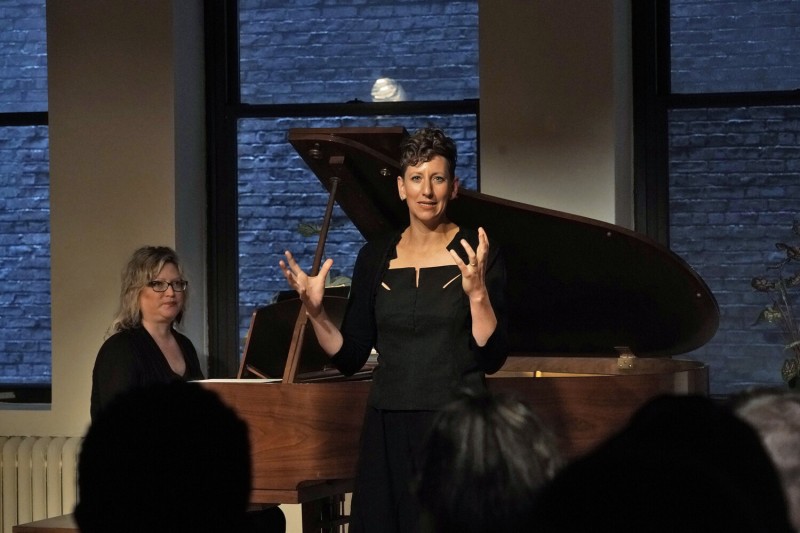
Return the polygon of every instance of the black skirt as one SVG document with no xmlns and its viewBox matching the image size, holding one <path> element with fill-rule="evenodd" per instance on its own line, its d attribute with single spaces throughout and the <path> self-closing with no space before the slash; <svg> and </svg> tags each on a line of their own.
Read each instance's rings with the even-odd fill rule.
<svg viewBox="0 0 800 533">
<path fill-rule="evenodd" d="M 418 466 L 418 458 L 426 436 L 435 415 L 436 411 L 389 411 L 367 407 L 361 437 L 360 450 L 351 511 L 350 533 L 413 533 L 419 531 L 420 506 L 412 489 Z"/>
</svg>

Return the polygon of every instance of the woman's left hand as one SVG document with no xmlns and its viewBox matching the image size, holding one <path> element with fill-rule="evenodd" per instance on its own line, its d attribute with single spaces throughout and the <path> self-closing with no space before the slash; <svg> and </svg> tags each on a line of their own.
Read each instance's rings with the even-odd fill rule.
<svg viewBox="0 0 800 533">
<path fill-rule="evenodd" d="M 478 246 L 476 251 L 471 246 L 466 240 L 462 239 L 461 243 L 469 260 L 468 264 L 463 261 L 455 250 L 450 250 L 450 253 L 461 272 L 462 276 L 462 288 L 469 298 L 481 298 L 486 295 L 485 278 L 485 273 L 486 263 L 489 252 L 489 240 L 487 235 L 483 228 L 478 228 Z"/>
</svg>

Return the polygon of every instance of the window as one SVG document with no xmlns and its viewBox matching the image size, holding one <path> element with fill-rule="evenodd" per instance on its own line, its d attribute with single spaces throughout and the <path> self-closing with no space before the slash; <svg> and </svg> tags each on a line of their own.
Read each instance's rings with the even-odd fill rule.
<svg viewBox="0 0 800 533">
<path fill-rule="evenodd" d="M 729 394 L 751 386 L 781 385 L 780 370 L 784 355 L 781 340 L 774 327 L 755 327 L 753 323 L 766 302 L 764 295 L 750 289 L 750 278 L 764 274 L 764 266 L 778 261 L 773 243 L 792 239 L 791 224 L 797 217 L 796 200 L 800 194 L 797 139 L 800 134 L 800 99 L 794 89 L 800 85 L 800 4 L 791 0 L 759 1 L 658 0 L 651 2 L 633 2 L 636 111 L 637 225 L 666 243 L 696 269 L 712 289 L 721 307 L 721 324 L 716 336 L 705 346 L 689 355 L 710 364 L 712 394 Z M 636 30 L 655 27 L 656 32 Z"/>
<path fill-rule="evenodd" d="M 251 314 L 257 307 L 269 304 L 287 286 L 276 264 L 288 248 L 309 266 L 318 242 L 315 235 L 305 236 L 297 229 L 303 224 L 319 224 L 324 214 L 328 194 L 286 140 L 288 130 L 295 127 L 402 126 L 410 131 L 430 123 L 438 124 L 457 140 L 459 147 L 459 175 L 467 187 L 477 189 L 478 3 L 415 0 L 370 2 L 327 0 L 289 5 L 272 0 L 230 0 L 223 3 L 207 2 L 211 131 L 210 280 L 210 376 L 234 376 Z M 336 274 L 348 277 L 363 238 L 343 213 L 337 210 L 326 244 L 327 256 L 334 257 Z"/>
<path fill-rule="evenodd" d="M 725 93 L 752 91 L 777 91 L 792 90 L 800 87 L 800 63 L 797 59 L 798 45 L 800 38 L 800 8 L 790 0 L 754 1 L 723 1 L 673 0 L 670 4 L 670 46 L 671 62 L 670 75 L 672 92 L 682 94 Z"/>
<path fill-rule="evenodd" d="M 394 126 L 400 124 L 411 130 L 424 126 L 434 117 L 393 116 L 389 117 L 314 117 L 270 119 L 252 118 L 239 120 L 238 225 L 239 260 L 239 334 L 242 339 L 247 332 L 252 313 L 258 307 L 270 303 L 279 291 L 287 289 L 286 282 L 276 264 L 288 248 L 304 263 L 304 268 L 309 268 L 317 247 L 318 235 L 305 235 L 302 228 L 317 226 L 321 223 L 329 195 L 286 141 L 285 131 L 290 128 L 323 127 Z M 326 257 L 334 257 L 335 264 L 331 272 L 332 277 L 350 277 L 357 253 L 364 240 L 353 224 L 337 205 L 326 241 Z M 465 154 L 459 158 L 459 176 L 464 187 L 475 189 L 477 163 L 474 158 L 477 151 L 474 137 L 464 138 L 476 131 L 475 115 L 436 116 L 434 121 L 452 135 Z"/>
<path fill-rule="evenodd" d="M 447 101 L 478 98 L 478 2 L 456 2 L 411 0 L 325 1 L 290 3 L 273 0 L 239 0 L 239 78 L 241 86 L 241 101 L 248 104 L 299 104 L 367 101 Z"/>
<path fill-rule="evenodd" d="M 5 400 L 38 400 L 48 396 L 51 376 L 49 192 L 49 169 L 47 112 L 47 67 L 44 0 L 2 0 L 0 4 L 0 15 L 4 22 L 0 30 L 0 44 L 3 54 L 0 82 L 3 88 L 0 103 L 0 202 L 0 276 L 3 288 L 0 293 L 0 388 Z"/>
</svg>

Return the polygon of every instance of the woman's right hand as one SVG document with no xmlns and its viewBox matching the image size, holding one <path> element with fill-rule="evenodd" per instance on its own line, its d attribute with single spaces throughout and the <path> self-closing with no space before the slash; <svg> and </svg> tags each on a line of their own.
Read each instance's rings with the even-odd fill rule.
<svg viewBox="0 0 800 533">
<path fill-rule="evenodd" d="M 322 305 L 325 289 L 325 282 L 328 273 L 333 263 L 333 259 L 328 259 L 321 265 L 319 273 L 315 276 L 309 276 L 302 270 L 295 260 L 292 254 L 287 250 L 285 253 L 286 260 L 279 261 L 279 265 L 290 287 L 296 291 L 304 305 L 308 314 L 313 318 L 319 315 L 322 311 Z"/>
<path fill-rule="evenodd" d="M 317 275 L 309 276 L 300 268 L 290 252 L 286 250 L 285 255 L 286 259 L 279 262 L 280 267 L 290 287 L 297 291 L 312 325 L 320 345 L 329 356 L 335 355 L 341 348 L 343 344 L 343 338 L 337 327 L 326 314 L 323 307 L 323 300 L 325 289 L 325 281 L 333 263 L 333 259 L 327 259 L 321 266 Z"/>
</svg>

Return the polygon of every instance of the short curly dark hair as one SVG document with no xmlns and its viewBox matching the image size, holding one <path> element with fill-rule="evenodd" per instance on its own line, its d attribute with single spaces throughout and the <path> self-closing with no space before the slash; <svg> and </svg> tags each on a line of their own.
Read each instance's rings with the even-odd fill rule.
<svg viewBox="0 0 800 533">
<path fill-rule="evenodd" d="M 436 156 L 443 156 L 448 161 L 451 177 L 455 175 L 457 159 L 457 148 L 454 140 L 446 135 L 443 130 L 437 127 L 427 127 L 418 130 L 401 143 L 400 174 L 404 175 L 409 166 L 415 166 L 429 161 Z"/>
</svg>

